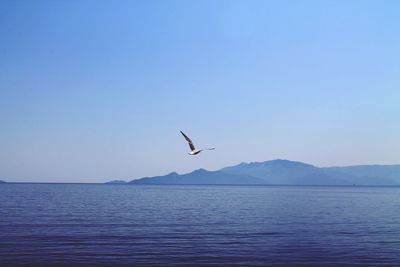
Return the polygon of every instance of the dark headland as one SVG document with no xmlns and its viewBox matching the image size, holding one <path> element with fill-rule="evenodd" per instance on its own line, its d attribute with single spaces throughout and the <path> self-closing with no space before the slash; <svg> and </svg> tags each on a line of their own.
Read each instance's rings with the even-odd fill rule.
<svg viewBox="0 0 400 267">
<path fill-rule="evenodd" d="M 113 180 L 105 183 L 109 184 L 126 184 L 127 182 L 123 180 Z"/>
<path fill-rule="evenodd" d="M 367 165 L 340 167 L 318 167 L 305 163 L 293 161 L 277 159 L 268 161 L 260 162 L 242 163 L 234 166 L 226 167 L 216 171 L 208 171 L 203 169 L 199 169 L 186 174 L 180 174 L 173 172 L 163 176 L 145 177 L 126 182 L 128 184 L 156 184 L 154 185 L 179 184 L 185 185 L 192 184 L 214 184 L 219 185 L 223 184 L 240 185 L 350 185 L 391 186 L 400 185 L 400 165 Z M 107 183 L 125 183 L 125 181 L 118 180 Z"/>
</svg>

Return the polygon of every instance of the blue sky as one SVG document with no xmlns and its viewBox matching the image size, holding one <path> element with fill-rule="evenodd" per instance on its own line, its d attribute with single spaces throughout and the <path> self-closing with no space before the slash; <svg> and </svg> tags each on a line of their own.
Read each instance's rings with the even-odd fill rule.
<svg viewBox="0 0 400 267">
<path fill-rule="evenodd" d="M 113 179 L 129 179 L 164 174 L 172 171 L 187 172 L 199 168 L 214 170 L 237 163 L 282 158 L 306 162 L 319 166 L 366 164 L 400 164 L 400 28 L 400 1 L 142 1 L 0 1 L 0 178 L 8 181 L 101 182 Z M 198 146 L 215 146 L 217 150 L 194 157 L 187 156 L 188 148 L 178 130 L 186 132 Z"/>
</svg>

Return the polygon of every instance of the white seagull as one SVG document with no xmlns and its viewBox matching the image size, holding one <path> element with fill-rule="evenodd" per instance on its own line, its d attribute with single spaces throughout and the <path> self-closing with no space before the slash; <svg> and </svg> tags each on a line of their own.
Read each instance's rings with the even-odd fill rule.
<svg viewBox="0 0 400 267">
<path fill-rule="evenodd" d="M 202 151 L 207 150 L 214 150 L 215 148 L 198 149 L 195 149 L 195 145 L 194 147 L 192 140 L 188 137 L 181 131 L 180 131 L 181 133 L 184 137 L 188 143 L 191 150 L 192 151 L 187 154 L 191 155 L 195 155 L 198 154 Z"/>
</svg>

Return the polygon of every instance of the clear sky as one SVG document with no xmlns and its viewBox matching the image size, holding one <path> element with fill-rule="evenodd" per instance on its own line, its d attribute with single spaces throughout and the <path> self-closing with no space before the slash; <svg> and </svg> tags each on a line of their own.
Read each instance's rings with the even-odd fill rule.
<svg viewBox="0 0 400 267">
<path fill-rule="evenodd" d="M 61 1 L 27 1 L 2 0 L 0 7 L 0 178 L 7 181 L 66 182 L 100 182 L 116 179 L 130 180 L 144 176 L 162 175 L 172 171 L 183 173 L 202 168 L 213 170 L 242 162 L 261 161 L 279 158 L 302 161 L 319 166 L 366 164 L 400 164 L 400 1 L 347 1 L 296 1 L 122 1 Z M 178 130 L 186 132 L 199 147 L 215 146 L 217 150 L 202 153 L 195 157 L 188 156 L 189 149 Z"/>
</svg>

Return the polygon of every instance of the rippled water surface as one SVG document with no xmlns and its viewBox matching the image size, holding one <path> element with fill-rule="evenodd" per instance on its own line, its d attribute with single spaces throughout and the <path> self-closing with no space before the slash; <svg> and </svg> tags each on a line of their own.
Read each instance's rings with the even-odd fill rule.
<svg viewBox="0 0 400 267">
<path fill-rule="evenodd" d="M 116 266 L 123 265 L 170 266 L 206 265 L 315 266 L 400 266 L 400 187 L 311 187 L 269 186 L 157 186 L 78 184 L 0 184 L 0 265 L 7 265 L 90 265 L 99 264 Z"/>
</svg>

